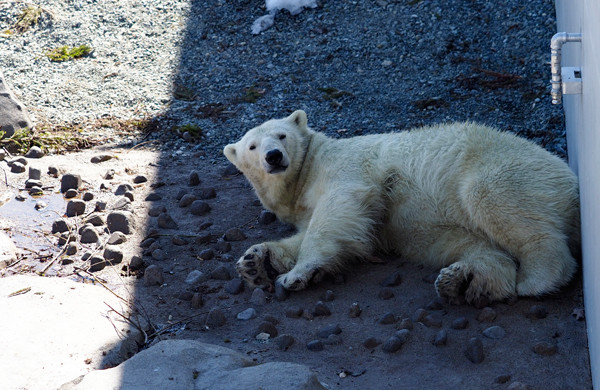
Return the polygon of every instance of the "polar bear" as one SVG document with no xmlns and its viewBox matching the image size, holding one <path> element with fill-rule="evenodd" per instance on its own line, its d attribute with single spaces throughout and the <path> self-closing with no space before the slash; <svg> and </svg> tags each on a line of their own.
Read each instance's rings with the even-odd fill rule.
<svg viewBox="0 0 600 390">
<path fill-rule="evenodd" d="M 422 128 L 405 132 L 332 139 L 307 127 L 307 114 L 300 110 L 283 119 L 271 120 L 247 132 L 240 141 L 224 147 L 224 154 L 250 181 L 265 208 L 274 212 L 279 219 L 297 226 L 297 234 L 279 241 L 261 243 L 250 247 L 235 265 L 250 286 L 265 287 L 277 282 L 289 290 L 302 290 L 310 282 L 318 282 L 325 274 L 338 272 L 353 259 L 367 259 L 376 252 L 397 254 L 403 259 L 442 268 L 434 284 L 438 294 L 453 303 L 491 301 L 520 296 L 536 296 L 554 291 L 569 282 L 578 265 L 571 252 L 579 246 L 579 203 L 577 178 L 562 160 L 528 140 L 475 123 L 455 123 Z"/>
</svg>

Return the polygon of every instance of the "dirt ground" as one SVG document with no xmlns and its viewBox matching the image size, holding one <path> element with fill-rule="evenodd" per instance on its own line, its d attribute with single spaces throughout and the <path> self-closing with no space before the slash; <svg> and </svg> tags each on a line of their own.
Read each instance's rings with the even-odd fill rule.
<svg viewBox="0 0 600 390">
<path fill-rule="evenodd" d="M 382 263 L 358 264 L 343 274 L 278 301 L 272 292 L 266 291 L 262 303 L 260 293 L 246 288 L 238 292 L 233 264 L 246 248 L 256 243 L 290 235 L 292 228 L 276 221 L 270 223 L 261 216 L 263 209 L 243 176 L 231 173 L 230 166 L 222 156 L 206 156 L 190 148 L 179 153 L 162 152 L 150 143 L 135 150 L 108 146 L 62 156 L 48 156 L 27 162 L 41 169 L 45 195 L 35 199 L 26 194 L 24 202 L 15 200 L 16 188 L 23 188 L 27 174 L 12 174 L 2 161 L 12 199 L 0 209 L 1 226 L 15 241 L 21 252 L 19 262 L 0 271 L 2 277 L 45 270 L 47 276 L 60 276 L 91 283 L 102 281 L 117 294 L 131 298 L 137 311 L 150 323 L 148 346 L 160 339 L 193 339 L 229 347 L 246 354 L 261 363 L 272 361 L 289 361 L 309 365 L 329 389 L 591 389 L 585 321 L 575 315 L 583 306 L 580 276 L 560 293 L 538 299 L 528 298 L 505 303 L 493 303 L 485 308 L 447 304 L 438 300 L 432 283 L 438 270 L 405 263 L 400 258 L 384 257 Z M 113 194 L 120 184 L 132 184 L 134 201 L 129 206 L 135 217 L 136 227 L 125 243 L 117 245 L 125 255 L 122 263 L 89 273 L 89 262 L 80 259 L 85 252 L 102 252 L 109 235 L 102 226 L 97 228 L 101 234 L 99 244 L 79 244 L 76 255 L 59 254 L 58 238 L 50 234 L 52 222 L 64 214 L 67 200 L 59 194 L 59 179 L 46 174 L 48 166 L 56 166 L 65 173 L 76 173 L 82 176 L 84 191 L 93 193 L 94 199 L 87 202 L 86 215 L 93 211 L 96 200 L 105 201 L 109 208 L 99 214 L 105 216 L 121 197 Z M 183 193 L 206 194 L 213 188 L 217 196 L 204 196 L 211 210 L 204 215 L 192 215 L 189 207 L 180 207 L 177 197 Z M 410 328 L 407 341 L 395 352 L 384 351 L 392 336 L 401 328 Z M 159 266 L 164 280 L 160 285 L 145 285 L 144 269 L 151 265 Z M 176 228 L 159 227 L 157 218 L 148 215 L 164 208 L 177 224 Z M 483 361 L 474 364 L 466 354 L 479 355 L 470 342 L 474 337 L 482 341 Z M 240 229 L 246 238 L 239 241 L 222 241 L 224 234 L 232 228 Z M 144 263 L 143 269 L 133 270 L 128 267 L 132 256 L 140 256 Z M 256 318 L 241 321 L 236 315 L 249 308 L 256 310 Z M 188 285 L 185 280 L 194 269 L 204 273 L 197 282 Z M 383 287 L 382 281 L 399 274 L 401 282 L 395 286 Z M 153 252 L 139 245 L 149 236 L 154 237 Z M 341 332 L 337 336 L 319 337 L 330 333 L 328 325 L 338 325 Z M 91 163 L 91 157 L 107 154 L 113 158 L 100 163 Z M 190 186 L 191 171 L 196 171 L 201 181 L 198 185 Z M 33 206 L 41 199 L 49 205 L 38 212 Z M 330 315 L 321 315 L 319 300 L 329 309 Z M 80 228 L 83 217 L 66 218 Z M 137 175 L 146 176 L 148 182 L 133 184 Z M 110 169 L 116 171 L 113 180 L 102 179 Z M 145 199 L 151 194 L 160 195 L 153 202 Z"/>
</svg>

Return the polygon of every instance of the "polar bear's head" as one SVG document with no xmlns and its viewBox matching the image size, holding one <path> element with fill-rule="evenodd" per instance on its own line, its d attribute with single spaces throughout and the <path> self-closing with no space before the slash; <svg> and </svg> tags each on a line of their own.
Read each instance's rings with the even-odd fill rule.
<svg viewBox="0 0 600 390">
<path fill-rule="evenodd" d="M 270 120 L 248 131 L 241 140 L 236 143 L 227 145 L 224 149 L 225 156 L 252 181 L 272 175 L 286 175 L 299 169 L 305 153 L 305 149 L 308 142 L 309 130 L 307 126 L 307 114 L 299 109 L 286 118 Z"/>
</svg>

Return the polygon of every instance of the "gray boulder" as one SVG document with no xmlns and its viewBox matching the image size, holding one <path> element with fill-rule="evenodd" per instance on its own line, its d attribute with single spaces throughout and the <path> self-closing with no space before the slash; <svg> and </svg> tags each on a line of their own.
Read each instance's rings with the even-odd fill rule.
<svg viewBox="0 0 600 390">
<path fill-rule="evenodd" d="M 33 127 L 33 124 L 25 107 L 16 97 L 9 88 L 4 79 L 2 72 L 0 70 L 0 131 L 6 132 L 5 133 L 4 137 L 8 138 L 14 134 L 16 130 Z"/>
<path fill-rule="evenodd" d="M 83 389 L 89 390 L 120 389 L 197 389 L 226 390 L 235 389 L 310 390 L 325 389 L 316 376 L 307 366 L 285 362 L 272 362 L 259 365 L 247 356 L 230 349 L 193 340 L 164 340 L 147 349 L 142 351 L 118 366 L 110 369 L 93 371 L 62 386 L 60 390 Z"/>
</svg>

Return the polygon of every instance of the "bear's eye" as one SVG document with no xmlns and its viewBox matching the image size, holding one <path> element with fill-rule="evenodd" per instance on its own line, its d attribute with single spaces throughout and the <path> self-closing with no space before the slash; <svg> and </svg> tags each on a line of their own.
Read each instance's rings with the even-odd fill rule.
<svg viewBox="0 0 600 390">
<path fill-rule="evenodd" d="M 251 145 L 249 148 L 249 150 L 253 150 L 257 147 L 255 145 Z"/>
<path fill-rule="evenodd" d="M 279 134 L 279 139 L 282 140 L 283 140 L 287 137 L 286 136 L 285 134 L 281 134 L 280 136 Z"/>
</svg>

